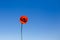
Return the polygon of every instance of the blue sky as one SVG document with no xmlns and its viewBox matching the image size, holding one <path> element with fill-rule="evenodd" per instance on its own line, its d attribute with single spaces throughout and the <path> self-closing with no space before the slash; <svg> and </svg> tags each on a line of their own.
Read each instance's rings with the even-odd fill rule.
<svg viewBox="0 0 60 40">
<path fill-rule="evenodd" d="M 20 29 L 21 23 L 19 21 L 20 16 L 24 15 L 28 16 L 29 19 L 27 24 L 23 25 L 23 39 L 26 40 L 60 40 L 60 0 L 0 0 L 0 40 L 20 40 L 20 33 L 21 35 Z"/>
</svg>

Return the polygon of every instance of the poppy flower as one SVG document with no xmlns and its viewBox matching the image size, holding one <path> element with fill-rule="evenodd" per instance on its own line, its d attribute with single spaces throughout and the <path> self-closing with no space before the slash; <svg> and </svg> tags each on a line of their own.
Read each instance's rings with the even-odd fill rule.
<svg viewBox="0 0 60 40">
<path fill-rule="evenodd" d="M 20 19 L 21 24 L 26 24 L 28 20 L 28 17 L 26 16 L 21 16 Z"/>
</svg>

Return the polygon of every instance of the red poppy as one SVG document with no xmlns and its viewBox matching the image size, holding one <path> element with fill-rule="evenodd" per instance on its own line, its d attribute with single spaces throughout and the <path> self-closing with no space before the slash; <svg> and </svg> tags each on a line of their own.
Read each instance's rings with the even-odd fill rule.
<svg viewBox="0 0 60 40">
<path fill-rule="evenodd" d="M 26 24 L 28 20 L 28 17 L 26 16 L 22 16 L 20 17 L 20 21 L 22 24 Z"/>
</svg>

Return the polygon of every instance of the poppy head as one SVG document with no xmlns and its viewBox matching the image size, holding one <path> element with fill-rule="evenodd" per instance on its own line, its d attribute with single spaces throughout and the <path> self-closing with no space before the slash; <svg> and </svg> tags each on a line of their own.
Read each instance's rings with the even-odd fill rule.
<svg viewBox="0 0 60 40">
<path fill-rule="evenodd" d="M 26 24 L 28 20 L 28 17 L 26 16 L 22 16 L 20 17 L 20 21 L 22 24 Z"/>
</svg>

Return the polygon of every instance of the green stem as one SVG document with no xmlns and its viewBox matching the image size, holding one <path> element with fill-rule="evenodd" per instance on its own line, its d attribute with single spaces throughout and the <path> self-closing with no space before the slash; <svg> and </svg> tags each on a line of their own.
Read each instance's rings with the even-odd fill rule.
<svg viewBox="0 0 60 40">
<path fill-rule="evenodd" d="M 23 28 L 23 24 L 21 24 L 21 40 L 23 40 L 22 30 Z"/>
</svg>

